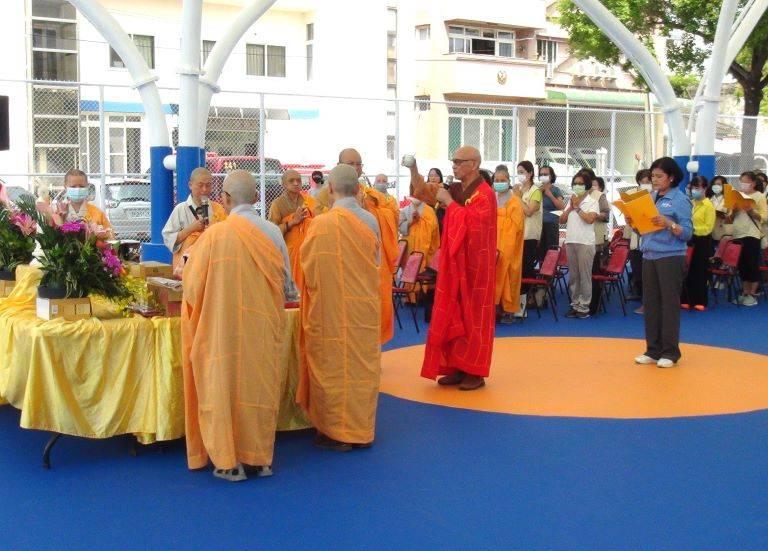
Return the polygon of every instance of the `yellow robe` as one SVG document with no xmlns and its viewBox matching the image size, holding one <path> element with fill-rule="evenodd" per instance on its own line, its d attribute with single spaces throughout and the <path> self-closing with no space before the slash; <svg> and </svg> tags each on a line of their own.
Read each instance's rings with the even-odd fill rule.
<svg viewBox="0 0 768 551">
<path fill-rule="evenodd" d="M 352 213 L 344 209 L 333 209 L 315 220 L 310 227 L 301 250 L 301 268 L 304 273 L 302 291 L 301 371 L 296 400 L 307 413 L 313 425 L 322 433 L 333 439 L 348 443 L 367 444 L 374 440 L 376 410 L 380 380 L 380 297 L 378 292 L 379 270 L 376 262 L 378 243 L 372 231 Z"/>
<path fill-rule="evenodd" d="M 86 213 L 85 220 L 101 226 L 105 229 L 110 230 L 112 227 L 105 213 L 100 209 L 96 206 L 90 203 L 86 203 Z"/>
<path fill-rule="evenodd" d="M 521 199 L 513 194 L 505 207 L 497 208 L 497 247 L 499 255 L 496 267 L 496 278 L 495 303 L 502 306 L 503 311 L 507 313 L 516 313 L 520 306 L 519 302 L 522 276 L 522 256 L 524 241 L 524 224 L 525 218 Z"/>
<path fill-rule="evenodd" d="M 182 351 L 188 464 L 191 469 L 206 467 L 209 456 L 216 468 L 233 469 L 238 462 L 250 465 L 271 465 L 283 374 L 280 362 L 285 320 L 283 288 L 284 280 L 284 260 L 276 246 L 260 231 L 243 217 L 235 216 L 204 231 L 184 269 L 184 293 L 182 313 Z"/>
<path fill-rule="evenodd" d="M 398 228 L 399 214 L 387 206 L 386 195 L 368 187 L 364 189 L 364 207 L 377 218 L 381 235 L 381 249 L 380 278 L 379 285 L 381 297 L 381 345 L 392 339 L 394 332 L 394 308 L 392 300 L 393 275 L 395 271 L 399 251 L 398 246 Z"/>
<path fill-rule="evenodd" d="M 440 237 L 437 217 L 434 209 L 426 204 L 423 212 L 419 213 L 419 220 L 411 225 L 408 230 L 408 235 L 404 237 L 407 243 L 407 255 L 414 251 L 418 251 L 424 253 L 424 258 L 420 269 L 422 272 L 432 259 L 434 255 L 440 247 Z"/>
<path fill-rule="evenodd" d="M 292 228 L 284 234 L 286 245 L 288 250 L 291 267 L 292 275 L 297 287 L 301 287 L 302 273 L 300 267 L 300 248 L 304 240 L 310 224 L 317 212 L 318 208 L 318 204 L 315 198 L 307 194 L 302 193 L 302 204 L 308 208 L 310 215 L 300 224 Z M 268 219 L 277 225 L 287 222 L 297 210 L 292 208 L 285 194 L 283 194 L 271 204 Z"/>
<path fill-rule="evenodd" d="M 193 232 L 183 241 L 177 252 L 173 253 L 172 263 L 174 270 L 175 270 L 183 266 L 183 255 L 187 253 L 199 239 L 204 232 Z M 209 203 L 212 209 L 212 215 L 210 218 L 210 224 L 212 225 L 223 221 L 227 219 L 227 214 L 223 207 L 218 203 L 214 202 Z"/>
</svg>

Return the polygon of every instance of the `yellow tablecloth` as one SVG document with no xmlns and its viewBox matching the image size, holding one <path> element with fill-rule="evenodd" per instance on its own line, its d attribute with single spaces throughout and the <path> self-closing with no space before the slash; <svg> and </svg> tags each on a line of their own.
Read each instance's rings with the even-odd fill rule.
<svg viewBox="0 0 768 551">
<path fill-rule="evenodd" d="M 94 318 L 75 322 L 39 320 L 35 313 L 35 289 L 40 278 L 39 269 L 26 267 L 17 271 L 17 284 L 10 296 L 0 301 L 0 403 L 8 402 L 21 411 L 21 427 L 92 438 L 105 438 L 122 434 L 134 434 L 143 443 L 175 439 L 184 436 L 183 387 L 181 361 L 180 318 L 121 317 L 108 302 L 93 300 Z M 278 419 L 278 430 L 293 430 L 309 427 L 307 419 L 294 400 L 298 376 L 298 331 L 300 320 L 297 310 L 288 310 L 283 365 L 287 368 L 283 396 Z"/>
</svg>

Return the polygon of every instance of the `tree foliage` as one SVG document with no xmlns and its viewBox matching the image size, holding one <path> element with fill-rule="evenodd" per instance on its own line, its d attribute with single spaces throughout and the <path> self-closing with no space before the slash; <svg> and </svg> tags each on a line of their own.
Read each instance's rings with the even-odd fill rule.
<svg viewBox="0 0 768 551">
<path fill-rule="evenodd" d="M 704 62 L 710 54 L 722 1 L 717 0 L 602 0 L 604 5 L 655 54 L 653 46 L 655 36 L 665 38 L 667 65 L 674 75 L 673 84 L 678 92 L 689 89 L 692 81 L 697 82 L 703 71 Z M 759 112 L 764 90 L 768 83 L 768 15 L 764 14 L 747 42 L 728 70 L 743 89 L 745 101 L 744 115 L 755 115 Z M 560 15 L 559 23 L 570 35 L 570 46 L 577 57 L 592 58 L 607 64 L 619 64 L 640 78 L 618 49 L 600 30 L 594 23 L 569 0 L 560 0 L 558 7 Z M 746 0 L 740 0 L 740 9 L 746 4 Z"/>
</svg>

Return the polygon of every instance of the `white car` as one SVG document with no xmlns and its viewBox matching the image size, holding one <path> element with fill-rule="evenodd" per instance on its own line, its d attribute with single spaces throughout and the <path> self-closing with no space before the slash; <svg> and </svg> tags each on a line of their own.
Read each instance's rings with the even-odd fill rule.
<svg viewBox="0 0 768 551">
<path fill-rule="evenodd" d="M 104 186 L 94 181 L 96 200 L 97 204 L 102 207 L 112 225 L 117 239 L 133 239 L 141 241 L 149 241 L 151 233 L 151 210 L 150 206 L 151 194 L 149 179 L 122 179 L 107 182 Z"/>
</svg>

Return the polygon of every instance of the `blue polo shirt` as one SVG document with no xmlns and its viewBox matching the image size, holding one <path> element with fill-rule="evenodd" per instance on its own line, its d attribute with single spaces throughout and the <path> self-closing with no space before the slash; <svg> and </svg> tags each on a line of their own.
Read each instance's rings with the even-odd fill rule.
<svg viewBox="0 0 768 551">
<path fill-rule="evenodd" d="M 679 237 L 674 235 L 671 231 L 664 229 L 642 236 L 640 248 L 644 259 L 654 260 L 674 256 L 685 256 L 688 242 L 692 235 L 693 230 L 692 217 L 692 204 L 688 196 L 678 188 L 670 188 L 665 195 L 660 196 L 655 191 L 652 195 L 660 214 L 672 220 L 682 228 L 682 233 Z"/>
</svg>

